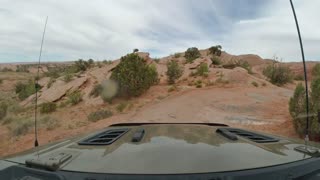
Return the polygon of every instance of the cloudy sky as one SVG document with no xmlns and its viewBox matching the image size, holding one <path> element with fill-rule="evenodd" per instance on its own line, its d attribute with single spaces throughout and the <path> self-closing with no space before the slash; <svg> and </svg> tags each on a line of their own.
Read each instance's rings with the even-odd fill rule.
<svg viewBox="0 0 320 180">
<path fill-rule="evenodd" d="M 160 57 L 175 53 L 184 51 L 189 47 L 207 48 L 213 45 L 221 44 L 224 50 L 232 54 L 246 54 L 250 53 L 257 54 L 265 58 L 271 58 L 275 55 L 286 61 L 297 61 L 301 59 L 298 40 L 289 0 L 173 0 L 120 0 L 114 1 L 92 0 L 0 0 L 0 62 L 20 62 L 35 61 L 38 57 L 42 33 L 46 16 L 49 16 L 44 46 L 43 61 L 63 61 L 92 58 L 100 60 L 107 59 L 115 59 L 137 48 L 141 51 L 150 52 L 151 57 Z M 320 0 L 294 0 L 302 35 L 307 60 L 320 60 L 320 9 Z"/>
</svg>

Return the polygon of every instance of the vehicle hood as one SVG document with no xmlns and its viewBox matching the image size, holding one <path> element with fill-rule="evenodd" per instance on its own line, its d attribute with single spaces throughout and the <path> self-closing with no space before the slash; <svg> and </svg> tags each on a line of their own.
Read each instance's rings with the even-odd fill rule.
<svg viewBox="0 0 320 180">
<path fill-rule="evenodd" d="M 60 170 L 84 172 L 101 173 L 140 174 L 172 174 L 193 173 L 220 172 L 258 168 L 277 165 L 298 161 L 310 158 L 309 156 L 294 150 L 295 147 L 302 145 L 300 140 L 290 140 L 278 137 L 281 141 L 270 143 L 257 143 L 244 138 L 240 137 L 235 142 L 215 132 L 218 126 L 180 124 L 159 124 L 155 125 L 126 126 L 130 130 L 110 145 L 77 145 L 81 139 L 91 136 L 92 134 L 66 140 L 61 142 L 40 147 L 12 156 L 6 158 L 7 161 L 16 162 L 24 165 L 26 160 L 44 158 L 56 153 L 62 152 L 72 154 L 70 159 L 60 166 Z M 145 130 L 145 134 L 140 142 L 132 142 L 131 140 L 136 130 L 142 128 Z M 106 129 L 116 129 L 119 127 L 110 127 Z"/>
</svg>

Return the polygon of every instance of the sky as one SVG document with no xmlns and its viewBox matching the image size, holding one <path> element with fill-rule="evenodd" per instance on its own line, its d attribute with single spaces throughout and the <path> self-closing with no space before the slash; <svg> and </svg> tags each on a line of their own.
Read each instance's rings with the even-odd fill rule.
<svg viewBox="0 0 320 180">
<path fill-rule="evenodd" d="M 80 59 L 109 60 L 117 59 L 137 48 L 141 51 L 149 52 L 151 57 L 163 57 L 178 52 L 182 52 L 191 47 L 196 47 L 204 49 L 214 45 L 221 44 L 224 51 L 235 55 L 244 54 L 256 54 L 264 58 L 272 58 L 276 56 L 284 61 L 301 61 L 301 55 L 297 33 L 289 0 L 171 0 L 119 0 L 115 1 L 97 0 L 5 0 L 0 0 L 0 62 L 24 62 L 37 61 L 39 54 L 40 44 L 46 16 L 48 16 L 48 21 L 42 55 L 42 61 L 68 61 Z M 320 60 L 320 20 L 320 0 L 293 0 L 298 18 L 307 60 Z"/>
</svg>

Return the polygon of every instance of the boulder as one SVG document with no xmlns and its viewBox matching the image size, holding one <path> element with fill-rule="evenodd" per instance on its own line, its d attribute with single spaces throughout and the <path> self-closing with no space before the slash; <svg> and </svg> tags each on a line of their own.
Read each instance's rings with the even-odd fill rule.
<svg viewBox="0 0 320 180">
<path fill-rule="evenodd" d="M 88 78 L 86 77 L 79 77 L 81 78 L 77 78 L 72 81 L 68 83 L 65 83 L 61 81 L 55 82 L 52 86 L 52 87 L 42 92 L 39 98 L 39 103 L 46 102 L 53 102 L 57 101 L 67 94 L 68 92 L 72 92 L 77 90 L 86 82 Z"/>
</svg>

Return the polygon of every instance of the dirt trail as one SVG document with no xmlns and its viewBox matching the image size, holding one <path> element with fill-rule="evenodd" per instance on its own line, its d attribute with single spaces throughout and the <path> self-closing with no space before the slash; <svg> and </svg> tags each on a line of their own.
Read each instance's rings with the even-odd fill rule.
<svg viewBox="0 0 320 180">
<path fill-rule="evenodd" d="M 176 121 L 180 122 L 187 121 L 215 122 L 228 123 L 236 122 L 242 124 L 255 124 L 259 125 L 264 124 L 279 122 L 283 119 L 286 112 L 282 112 L 283 108 L 277 111 L 270 114 L 270 112 L 265 112 L 270 106 L 280 102 L 285 98 L 291 96 L 291 90 L 282 89 L 273 90 L 269 88 L 259 88 L 261 89 L 246 88 L 240 87 L 242 88 L 218 88 L 200 89 L 185 92 L 178 96 L 169 97 L 165 100 L 145 108 L 134 116 L 132 120 L 165 121 Z"/>
<path fill-rule="evenodd" d="M 137 113 L 132 117 L 131 121 L 166 122 L 200 122 L 221 123 L 228 124 L 239 127 L 249 127 L 260 130 L 264 130 L 263 126 L 271 126 L 278 127 L 290 120 L 290 116 L 288 112 L 288 100 L 293 91 L 282 88 L 275 89 L 271 87 L 267 88 L 246 88 L 242 87 L 220 88 L 212 87 L 214 88 L 187 91 L 178 96 L 169 97 L 163 101 L 146 107 Z M 292 125 L 284 130 L 278 129 L 277 133 L 288 136 L 294 136 L 294 131 Z"/>
</svg>

